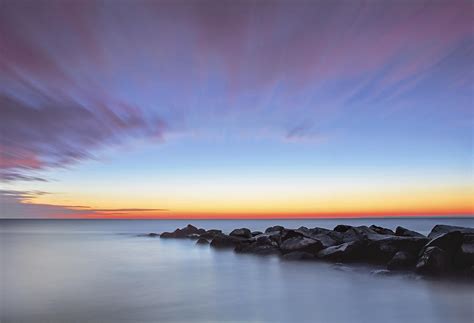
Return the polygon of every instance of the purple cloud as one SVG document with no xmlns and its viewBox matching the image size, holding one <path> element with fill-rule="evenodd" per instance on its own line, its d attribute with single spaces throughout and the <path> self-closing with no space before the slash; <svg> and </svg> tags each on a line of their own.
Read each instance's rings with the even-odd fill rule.
<svg viewBox="0 0 474 323">
<path fill-rule="evenodd" d="M 409 94 L 414 88 L 441 89 L 444 96 L 471 93 L 472 75 L 466 67 L 472 65 L 472 1 L 217 1 L 141 1 L 137 2 L 61 1 L 50 0 L 24 1 L 2 1 L 0 13 L 0 132 L 0 175 L 3 180 L 38 180 L 42 178 L 37 172 L 52 167 L 60 167 L 89 158 L 105 147 L 119 144 L 133 137 L 162 138 L 164 133 L 219 133 L 244 134 L 256 137 L 268 133 L 290 141 L 310 139 L 317 142 L 329 137 L 334 128 L 356 114 L 361 124 L 384 111 L 363 111 L 365 107 L 418 102 Z M 434 102 L 441 91 L 430 91 Z M 311 125 L 318 124 L 317 132 Z M 465 104 L 456 104 L 466 110 Z"/>
<path fill-rule="evenodd" d="M 93 158 L 93 152 L 102 147 L 121 143 L 126 137 L 135 136 L 149 136 L 161 138 L 165 123 L 159 120 L 150 121 L 136 108 L 119 104 L 111 106 L 100 103 L 88 107 L 70 99 L 61 100 L 43 95 L 34 105 L 6 95 L 0 95 L 0 105 L 2 109 L 2 117 L 0 121 L 0 175 L 3 180 L 41 180 L 41 178 L 28 175 L 30 171 L 39 171 L 51 167 L 63 167 L 87 158 Z"/>
</svg>

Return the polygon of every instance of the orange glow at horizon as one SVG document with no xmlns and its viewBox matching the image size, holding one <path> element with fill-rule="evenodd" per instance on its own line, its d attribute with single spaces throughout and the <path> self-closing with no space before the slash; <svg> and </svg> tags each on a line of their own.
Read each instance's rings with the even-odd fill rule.
<svg viewBox="0 0 474 323">
<path fill-rule="evenodd" d="M 413 216 L 470 215 L 474 215 L 474 189 L 469 187 L 443 188 L 408 188 L 401 190 L 387 190 L 383 191 L 369 190 L 361 190 L 354 192 L 309 192 L 294 194 L 288 193 L 286 198 L 281 194 L 269 194 L 265 199 L 261 193 L 254 198 L 248 195 L 238 194 L 226 199 L 221 197 L 214 199 L 210 196 L 192 196 L 186 197 L 170 195 L 154 199 L 145 197 L 140 199 L 108 196 L 102 200 L 85 197 L 75 199 L 68 197 L 68 204 L 52 195 L 42 195 L 25 202 L 25 203 L 56 205 L 82 205 L 90 208 L 67 207 L 67 209 L 84 211 L 78 216 L 56 214 L 56 218 L 117 218 L 150 219 L 154 218 L 167 219 L 189 218 L 191 219 L 220 218 L 236 219 L 241 218 L 293 218 L 348 217 L 403 216 Z M 117 209 L 143 208 L 138 211 L 117 211 Z M 146 209 L 164 209 L 159 211 Z"/>
</svg>

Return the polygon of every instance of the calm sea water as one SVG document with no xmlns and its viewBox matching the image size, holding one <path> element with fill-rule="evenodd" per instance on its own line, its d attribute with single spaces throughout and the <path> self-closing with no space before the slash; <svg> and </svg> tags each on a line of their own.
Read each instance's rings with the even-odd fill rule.
<svg viewBox="0 0 474 323">
<path fill-rule="evenodd" d="M 0 220 L 0 322 L 7 322 L 287 322 L 428 322 L 474 322 L 474 285 L 463 282 L 451 282 L 420 279 L 413 275 L 379 276 L 370 274 L 370 268 L 346 266 L 315 262 L 285 262 L 276 257 L 261 257 L 211 249 L 207 246 L 194 246 L 194 240 L 164 240 L 138 237 L 137 233 L 168 231 L 186 225 L 189 221 L 42 220 Z M 282 224 L 287 227 L 316 226 L 331 228 L 338 224 L 376 224 L 391 228 L 400 225 L 427 234 L 436 223 L 473 226 L 474 219 L 422 219 L 318 220 L 192 221 L 195 226 L 228 230 L 238 227 L 247 227 L 261 230 L 271 225 Z"/>
</svg>

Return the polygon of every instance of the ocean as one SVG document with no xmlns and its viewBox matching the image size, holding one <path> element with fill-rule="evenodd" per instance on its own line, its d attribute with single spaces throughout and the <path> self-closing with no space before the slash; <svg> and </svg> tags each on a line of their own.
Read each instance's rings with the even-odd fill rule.
<svg viewBox="0 0 474 323">
<path fill-rule="evenodd" d="M 141 233 L 171 231 L 188 223 L 208 229 L 216 228 L 226 231 L 239 227 L 261 230 L 272 225 L 319 227 L 332 228 L 338 224 L 367 225 L 374 224 L 394 229 L 398 225 L 427 234 L 435 224 L 447 224 L 474 227 L 474 218 L 392 218 L 386 219 L 278 220 L 0 220 L 0 322 L 194 322 L 309 322 L 336 323 L 423 322 L 429 323 L 460 322 L 474 322 L 474 284 L 468 282 L 425 279 L 412 274 L 381 276 L 372 274 L 373 266 L 345 265 L 317 262 L 287 262 L 275 257 L 237 254 L 230 250 L 216 250 L 206 246 L 194 246 L 195 241 L 139 237 Z"/>
</svg>

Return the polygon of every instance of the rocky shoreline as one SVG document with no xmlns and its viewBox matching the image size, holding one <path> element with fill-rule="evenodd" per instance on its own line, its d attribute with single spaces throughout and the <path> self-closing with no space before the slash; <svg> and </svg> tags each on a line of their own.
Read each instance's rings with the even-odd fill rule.
<svg viewBox="0 0 474 323">
<path fill-rule="evenodd" d="M 299 260 L 328 261 L 340 263 L 365 263 L 382 265 L 386 266 L 387 271 L 413 271 L 422 275 L 442 277 L 449 276 L 474 279 L 474 228 L 439 225 L 435 225 L 428 236 L 419 233 L 399 226 L 395 231 L 385 228 L 373 225 L 369 227 L 363 226 L 338 225 L 332 230 L 321 228 L 311 228 L 301 227 L 297 229 L 289 229 L 282 226 L 275 226 L 267 228 L 264 232 L 250 230 L 246 228 L 238 228 L 227 234 L 219 230 L 207 230 L 190 225 L 181 229 L 177 229 L 173 232 L 149 233 L 149 237 L 159 237 L 163 239 L 195 239 L 197 244 L 207 244 L 215 248 L 227 248 L 239 253 L 248 253 L 260 255 L 278 255 L 287 260 Z"/>
</svg>

